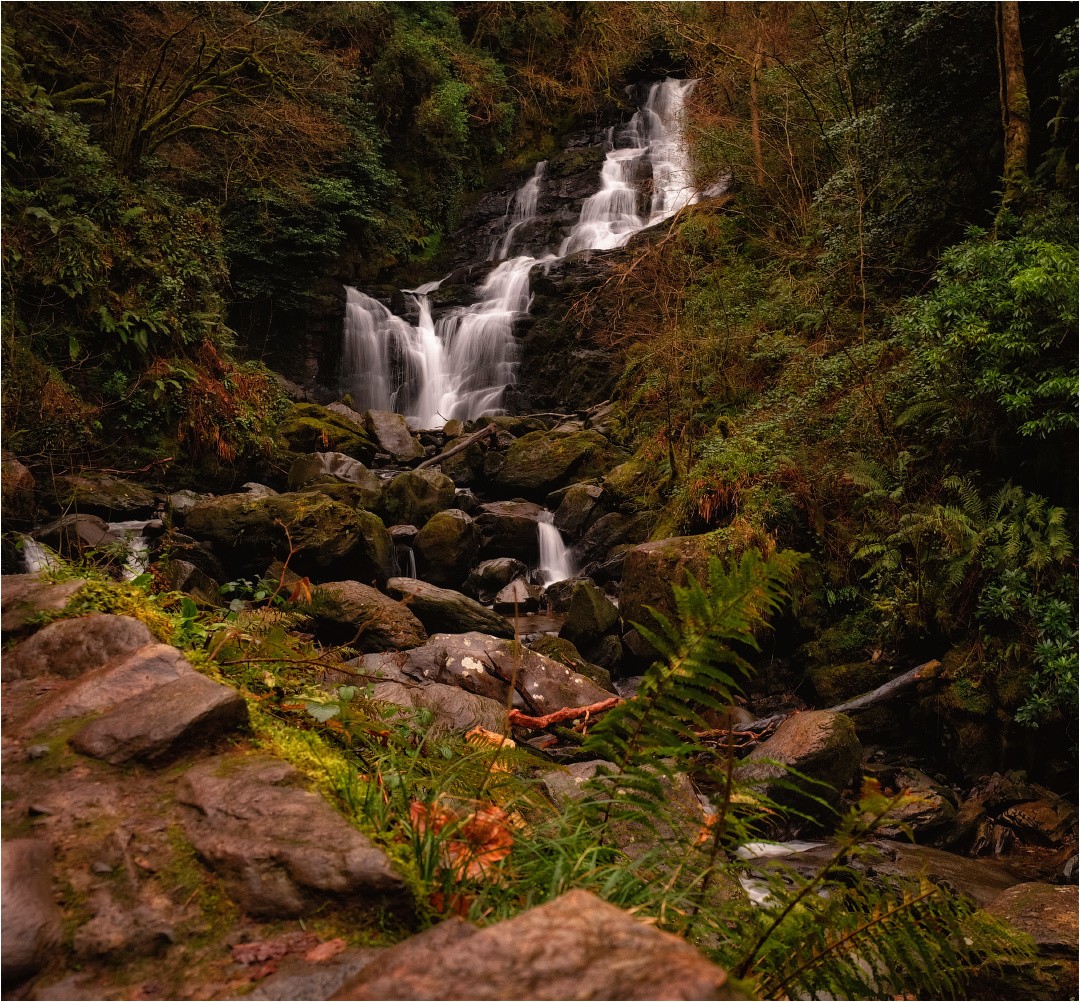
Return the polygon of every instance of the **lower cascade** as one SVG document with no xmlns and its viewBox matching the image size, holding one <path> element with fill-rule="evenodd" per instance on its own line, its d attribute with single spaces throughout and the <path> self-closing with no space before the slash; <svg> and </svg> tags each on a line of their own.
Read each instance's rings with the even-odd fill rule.
<svg viewBox="0 0 1080 1002">
<path fill-rule="evenodd" d="M 347 287 L 341 363 L 341 389 L 352 397 L 355 408 L 394 411 L 406 415 L 415 428 L 436 428 L 453 419 L 467 420 L 501 411 L 505 389 L 513 383 L 518 362 L 514 326 L 531 306 L 530 274 L 535 266 L 545 267 L 573 253 L 622 247 L 636 232 L 667 219 L 700 196 L 693 185 L 686 140 L 681 125 L 683 106 L 697 81 L 670 79 L 650 85 L 645 101 L 624 127 L 608 131 L 609 150 L 601 170 L 599 190 L 583 202 L 579 217 L 554 252 L 511 255 L 516 237 L 536 215 L 546 163 L 542 161 L 510 202 L 503 220 L 504 234 L 489 251 L 488 260 L 498 262 L 477 289 L 478 300 L 470 306 L 453 308 L 434 320 L 429 294 L 440 287 L 442 279 L 405 291 L 418 312 L 415 325 L 395 315 L 384 304 L 355 288 Z M 652 191 L 647 208 L 640 208 L 646 187 Z"/>
<path fill-rule="evenodd" d="M 575 570 L 569 552 L 557 527 L 553 524 L 551 512 L 544 512 L 538 522 L 539 564 L 539 571 L 542 583 L 546 586 L 573 577 Z"/>
</svg>

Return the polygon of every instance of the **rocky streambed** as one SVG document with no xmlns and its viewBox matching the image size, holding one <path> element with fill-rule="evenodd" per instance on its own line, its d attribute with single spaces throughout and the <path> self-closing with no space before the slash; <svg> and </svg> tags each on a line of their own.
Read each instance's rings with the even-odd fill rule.
<svg viewBox="0 0 1080 1002">
<path fill-rule="evenodd" d="M 578 413 L 496 417 L 417 434 L 397 415 L 299 401 L 281 423 L 282 462 L 259 483 L 214 496 L 89 472 L 37 482 L 13 457 L 4 457 L 4 506 L 24 521 L 22 540 L 4 539 L 4 980 L 12 998 L 186 997 L 319 998 L 506 997 L 566 998 L 742 997 L 724 973 L 682 941 L 652 929 L 582 891 L 483 930 L 456 919 L 388 948 L 347 948 L 341 929 L 384 929 L 381 943 L 403 938 L 416 906 L 394 860 L 340 816 L 300 771 L 253 739 L 251 704 L 210 660 L 190 659 L 128 614 L 77 613 L 85 582 L 49 578 L 50 551 L 184 593 L 204 607 L 256 608 L 275 596 L 290 596 L 303 613 L 293 628 L 326 649 L 345 644 L 356 657 L 312 677 L 328 691 L 359 680 L 375 703 L 424 716 L 431 731 L 510 733 L 537 758 L 533 772 L 555 811 L 597 770 L 575 743 L 519 721 L 632 695 L 652 652 L 632 623 L 648 621 L 647 607 L 672 610 L 671 585 L 703 572 L 715 547 L 708 535 L 655 539 L 640 467 L 614 437 L 604 404 Z M 881 828 L 879 872 L 926 876 L 961 892 L 1036 938 L 1043 966 L 983 989 L 1065 998 L 1075 983 L 1077 818 L 1074 805 L 1018 772 L 951 776 L 909 742 L 884 740 L 880 705 L 849 715 L 828 708 L 904 670 L 886 664 L 836 671 L 801 699 L 767 670 L 727 725 L 777 718 L 745 748 L 740 775 L 783 803 L 776 762 L 827 784 L 834 807 L 853 799 L 862 775 L 916 796 Z M 770 856 L 808 867 L 830 852 L 827 821 L 778 823 Z M 688 833 L 703 824 L 700 802 L 688 779 L 671 796 Z M 557 530 L 566 580 L 555 580 L 541 557 L 545 526 Z M 814 844 L 785 846 L 784 839 L 810 835 Z M 914 689 L 925 697 L 939 683 L 930 678 Z M 905 700 L 893 715 L 902 721 L 915 700 Z"/>
</svg>

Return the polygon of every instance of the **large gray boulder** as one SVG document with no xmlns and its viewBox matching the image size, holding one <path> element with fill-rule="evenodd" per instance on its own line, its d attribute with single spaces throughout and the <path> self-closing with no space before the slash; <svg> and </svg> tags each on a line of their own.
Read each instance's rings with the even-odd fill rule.
<svg viewBox="0 0 1080 1002">
<path fill-rule="evenodd" d="M 330 452 L 318 452 L 297 457 L 290 467 L 288 477 L 288 491 L 295 491 L 324 482 L 351 484 L 369 491 L 374 502 L 381 495 L 382 481 L 362 463 L 342 453 Z"/>
<path fill-rule="evenodd" d="M 15 984 L 32 976 L 46 966 L 59 948 L 62 935 L 62 916 L 53 896 L 52 883 L 52 851 L 48 844 L 38 838 L 4 840 L 2 848 L 2 895 L 0 899 L 3 932 L 0 949 L 5 996 Z"/>
<path fill-rule="evenodd" d="M 100 666 L 118 655 L 129 653 L 155 641 L 146 625 L 132 617 L 104 614 L 93 615 L 53 622 L 30 637 L 3 658 L 3 679 L 31 678 L 46 674 L 74 678 Z"/>
<path fill-rule="evenodd" d="M 406 649 L 422 645 L 427 639 L 427 634 L 420 620 L 402 603 L 393 599 L 374 588 L 355 581 L 336 581 L 320 585 L 317 618 L 321 634 L 332 641 L 348 643 L 364 653 Z"/>
<path fill-rule="evenodd" d="M 528 501 L 515 500 L 482 504 L 475 520 L 481 532 L 481 542 L 480 557 L 485 558 L 512 557 L 530 564 L 536 563 L 539 554 L 538 531 L 537 524 L 544 509 L 538 504 Z"/>
<path fill-rule="evenodd" d="M 435 514 L 426 522 L 413 541 L 413 547 L 420 573 L 434 584 L 452 587 L 461 586 L 477 558 L 479 534 L 473 519 L 461 509 L 448 509 Z"/>
<path fill-rule="evenodd" d="M 483 601 L 491 601 L 500 590 L 517 578 L 525 576 L 528 570 L 526 563 L 511 557 L 502 557 L 483 561 L 471 571 L 463 587 L 466 593 Z"/>
<path fill-rule="evenodd" d="M 418 579 L 400 577 L 389 579 L 387 589 L 390 594 L 401 599 L 430 633 L 463 633 L 474 631 L 513 639 L 513 627 L 506 619 L 460 592 L 442 588 Z"/>
<path fill-rule="evenodd" d="M 403 416 L 395 413 L 370 410 L 364 413 L 365 424 L 369 434 L 379 450 L 390 455 L 394 459 L 400 462 L 407 462 L 423 458 L 424 450 L 417 438 L 412 435 Z"/>
<path fill-rule="evenodd" d="M 189 808 L 183 819 L 184 829 L 199 855 L 213 868 L 233 898 L 248 915 L 270 919 L 290 918 L 316 911 L 330 896 L 349 906 L 402 905 L 405 895 L 403 882 L 386 855 L 336 813 L 322 797 L 301 787 L 301 775 L 284 761 L 262 756 L 225 755 L 201 762 L 187 771 L 178 786 L 177 800 Z"/>
<path fill-rule="evenodd" d="M 682 939 L 641 922 L 587 891 L 573 890 L 551 902 L 480 930 L 459 919 L 449 920 L 384 952 L 332 997 L 345 1000 L 438 998 L 443 999 L 736 999 L 745 997 L 731 986 L 727 974 Z"/>
<path fill-rule="evenodd" d="M 827 820 L 828 810 L 812 798 L 818 798 L 834 808 L 839 804 L 841 791 L 858 776 L 862 751 L 852 719 L 843 714 L 820 710 L 795 713 L 783 721 L 772 736 L 754 748 L 737 769 L 738 781 L 757 787 L 772 800 L 821 820 Z M 791 789 L 791 769 L 814 781 L 805 785 L 807 796 Z"/>
<path fill-rule="evenodd" d="M 374 683 L 372 697 L 379 701 L 396 705 L 404 717 L 419 719 L 419 713 L 430 714 L 430 728 L 435 731 L 449 731 L 464 733 L 478 726 L 497 733 L 505 730 L 507 717 L 505 704 L 495 699 L 472 692 L 454 685 L 435 683 L 423 685 L 388 680 Z"/>
<path fill-rule="evenodd" d="M 380 503 L 379 514 L 390 524 L 410 524 L 422 526 L 437 512 L 454 507 L 456 489 L 453 481 L 438 471 L 431 469 L 405 471 L 395 476 L 385 488 Z"/>
</svg>

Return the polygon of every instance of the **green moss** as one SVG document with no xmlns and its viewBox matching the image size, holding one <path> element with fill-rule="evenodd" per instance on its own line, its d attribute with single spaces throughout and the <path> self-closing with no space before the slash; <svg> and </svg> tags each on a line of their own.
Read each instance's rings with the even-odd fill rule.
<svg viewBox="0 0 1080 1002">
<path fill-rule="evenodd" d="M 375 455 L 376 448 L 365 430 L 337 414 L 317 404 L 305 403 L 292 405 L 279 422 L 277 430 L 280 448 L 294 452 L 305 453 L 330 450 L 344 453 L 368 463 Z"/>
</svg>

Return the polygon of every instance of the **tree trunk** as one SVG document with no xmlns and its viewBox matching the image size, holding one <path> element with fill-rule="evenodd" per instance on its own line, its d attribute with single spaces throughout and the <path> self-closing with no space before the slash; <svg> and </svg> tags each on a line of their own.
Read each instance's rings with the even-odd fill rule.
<svg viewBox="0 0 1080 1002">
<path fill-rule="evenodd" d="M 760 111 L 758 89 L 758 78 L 763 61 L 760 12 L 755 18 L 755 41 L 753 57 L 750 70 L 749 88 L 750 106 L 750 123 L 756 179 L 759 188 L 764 188 L 765 177 L 760 126 Z"/>
<path fill-rule="evenodd" d="M 1028 180 L 1028 154 L 1030 134 L 1030 107 L 1024 70 L 1020 25 L 1019 4 L 1016 0 L 1002 0 L 997 6 L 1000 30 L 1004 136 L 1005 149 L 1004 160 L 1002 209 L 1008 207 L 1018 201 L 1026 189 Z"/>
</svg>

